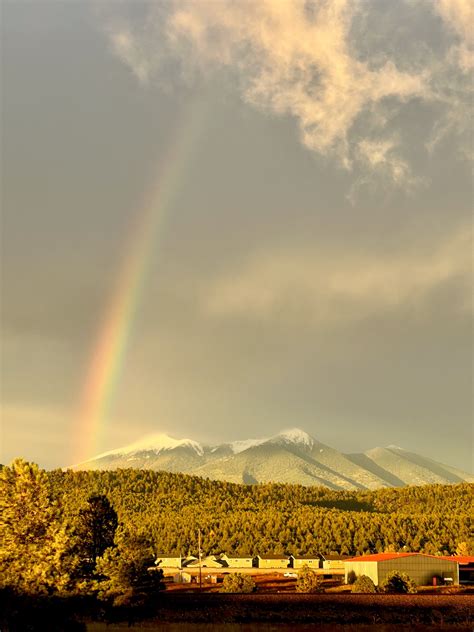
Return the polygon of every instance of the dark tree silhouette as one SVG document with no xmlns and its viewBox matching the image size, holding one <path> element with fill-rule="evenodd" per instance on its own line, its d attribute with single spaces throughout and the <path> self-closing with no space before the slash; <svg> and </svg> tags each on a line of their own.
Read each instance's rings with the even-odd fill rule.
<svg viewBox="0 0 474 632">
<path fill-rule="evenodd" d="M 105 495 L 93 495 L 88 498 L 87 505 L 80 510 L 77 517 L 76 528 L 76 535 L 78 539 L 80 551 L 84 561 L 91 563 L 94 567 L 98 557 L 101 557 L 107 548 L 114 546 L 114 539 L 118 524 L 118 515 Z"/>
</svg>

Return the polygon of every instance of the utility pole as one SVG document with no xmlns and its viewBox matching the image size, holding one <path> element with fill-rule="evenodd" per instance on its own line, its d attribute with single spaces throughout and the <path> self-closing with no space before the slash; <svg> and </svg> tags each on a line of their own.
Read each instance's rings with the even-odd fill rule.
<svg viewBox="0 0 474 632">
<path fill-rule="evenodd" d="M 198 528 L 198 548 L 199 568 L 199 584 L 200 590 L 202 593 L 202 560 L 201 539 L 201 530 L 202 529 Z"/>
</svg>

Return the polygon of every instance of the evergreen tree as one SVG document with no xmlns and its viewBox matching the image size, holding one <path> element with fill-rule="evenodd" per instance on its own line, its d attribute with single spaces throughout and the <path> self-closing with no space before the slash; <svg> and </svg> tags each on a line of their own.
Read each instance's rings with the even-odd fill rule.
<svg viewBox="0 0 474 632">
<path fill-rule="evenodd" d="M 462 541 L 464 542 L 459 542 L 456 547 L 456 555 L 459 556 L 464 556 L 469 557 L 473 548 L 468 542 Z"/>
<path fill-rule="evenodd" d="M 97 559 L 96 572 L 99 578 L 96 583 L 99 598 L 110 602 L 114 605 L 144 605 L 159 592 L 165 588 L 163 580 L 163 571 L 155 567 L 155 553 L 148 538 L 142 535 L 132 534 L 123 529 L 119 529 L 115 540 L 116 546 L 107 548 L 103 556 Z"/>
<path fill-rule="evenodd" d="M 72 551 L 72 540 L 67 526 L 63 520 L 59 502 L 52 499 L 46 473 L 37 466 L 18 458 L 8 467 L 3 467 L 0 472 L 0 539 L 2 543 L 0 550 L 0 587 L 10 587 L 25 594 L 47 594 L 67 592 L 73 588 L 72 576 L 78 561 Z"/>
<path fill-rule="evenodd" d="M 117 514 L 106 495 L 93 495 L 88 498 L 86 506 L 80 509 L 75 524 L 75 533 L 79 542 L 79 549 L 82 561 L 90 564 L 91 568 L 95 567 L 97 558 L 103 555 L 106 549 L 114 545 L 114 538 L 118 525 L 118 519 Z"/>
</svg>

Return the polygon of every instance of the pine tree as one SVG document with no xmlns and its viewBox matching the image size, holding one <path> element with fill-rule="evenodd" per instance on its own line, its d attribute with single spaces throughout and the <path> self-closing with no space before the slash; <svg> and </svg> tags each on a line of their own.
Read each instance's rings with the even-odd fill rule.
<svg viewBox="0 0 474 632">
<path fill-rule="evenodd" d="M 102 556 L 108 547 L 114 546 L 114 538 L 118 525 L 118 519 L 117 514 L 106 495 L 91 495 L 87 501 L 87 505 L 80 510 L 76 519 L 75 526 L 75 533 L 80 544 L 79 549 L 80 555 L 83 563 L 89 564 L 92 569 L 94 568 L 98 557 Z"/>
<path fill-rule="evenodd" d="M 159 592 L 165 588 L 163 581 L 163 571 L 154 567 L 156 557 L 150 541 L 146 536 L 134 534 L 119 528 L 115 540 L 116 546 L 107 548 L 103 556 L 97 559 L 96 573 L 99 577 L 96 583 L 99 598 L 110 602 L 114 605 L 140 605 L 145 604 Z"/>
<path fill-rule="evenodd" d="M 464 542 L 459 542 L 456 547 L 456 555 L 459 556 L 470 556 L 471 554 L 471 550 L 472 548 L 468 542 L 462 541 Z"/>
<path fill-rule="evenodd" d="M 60 504 L 52 499 L 46 473 L 33 464 L 17 458 L 9 467 L 4 467 L 0 472 L 0 539 L 2 543 L 0 550 L 0 587 L 10 587 L 25 594 L 42 594 L 63 593 L 73 588 L 72 576 L 74 572 L 77 560 L 72 551 L 72 540 L 67 525 L 63 522 Z"/>
</svg>

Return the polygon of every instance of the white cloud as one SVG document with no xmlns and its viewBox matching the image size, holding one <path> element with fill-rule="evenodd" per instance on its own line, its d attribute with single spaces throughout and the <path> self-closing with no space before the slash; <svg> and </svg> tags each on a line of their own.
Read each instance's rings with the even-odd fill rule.
<svg viewBox="0 0 474 632">
<path fill-rule="evenodd" d="M 427 94 L 426 77 L 421 73 L 399 71 L 391 59 L 379 60 L 376 68 L 356 57 L 350 39 L 351 24 L 355 14 L 361 10 L 359 3 L 347 0 L 330 0 L 306 4 L 296 0 L 277 2 L 273 0 L 259 0 L 259 2 L 207 2 L 176 4 L 177 8 L 170 20 L 168 34 L 178 50 L 192 50 L 199 66 L 230 66 L 239 70 L 244 99 L 257 107 L 281 115 L 291 115 L 298 123 L 302 141 L 306 147 L 323 154 L 335 153 L 347 168 L 357 156 L 353 155 L 350 135 L 360 115 L 372 111 L 383 99 L 392 98 L 403 103 Z"/>
<path fill-rule="evenodd" d="M 389 254 L 352 252 L 348 250 L 315 251 L 279 252 L 262 252 L 252 256 L 239 270 L 219 276 L 200 290 L 201 309 L 210 317 L 272 320 L 286 317 L 307 320 L 312 324 L 330 326 L 343 322 L 352 321 L 395 308 L 419 306 L 436 291 L 454 280 L 464 279 L 469 284 L 472 277 L 472 233 L 470 227 L 458 231 L 442 242 L 435 243 L 424 249 L 419 246 L 415 251 Z M 465 311 L 472 308 L 467 293 L 452 307 L 456 310 Z"/>
<path fill-rule="evenodd" d="M 130 32 L 129 28 L 124 27 L 110 31 L 110 36 L 111 44 L 115 53 L 125 64 L 129 66 L 140 82 L 144 84 L 148 83 L 151 73 L 151 69 L 150 62 L 147 56 L 140 47 L 139 39 Z"/>
<path fill-rule="evenodd" d="M 431 4 L 436 13 L 438 13 L 448 28 L 449 28 L 455 33 L 459 40 L 459 44 L 453 46 L 451 52 L 457 63 L 463 72 L 467 73 L 474 68 L 474 6 L 471 0 L 437 0 Z"/>
<path fill-rule="evenodd" d="M 472 79 L 472 72 L 474 68 L 474 6 L 471 0 L 438 0 L 430 4 L 433 10 L 441 19 L 447 32 L 453 36 L 454 40 L 446 52 L 444 59 L 433 64 L 431 81 L 436 102 L 444 104 L 444 111 L 434 126 L 432 134 L 427 143 L 428 150 L 432 152 L 442 144 L 446 139 L 455 138 L 460 159 L 472 161 L 474 157 L 472 138 L 472 101 L 474 94 L 474 83 Z"/>
<path fill-rule="evenodd" d="M 410 190 L 423 180 L 413 175 L 409 157 L 410 141 L 395 127 L 404 123 L 394 122 L 399 112 L 413 100 L 438 106 L 438 119 L 426 147 L 432 151 L 447 135 L 454 133 L 459 139 L 467 129 L 466 119 L 469 88 L 466 84 L 466 73 L 472 66 L 473 33 L 471 0 L 438 0 L 432 3 L 411 4 L 418 9 L 416 17 L 422 24 L 424 17 L 438 15 L 452 41 L 447 56 L 442 44 L 435 50 L 425 43 L 420 45 L 423 55 L 412 52 L 413 60 L 402 51 L 399 37 L 396 46 L 380 46 L 375 33 L 370 33 L 370 45 L 377 45 L 376 54 L 365 49 L 363 26 L 367 15 L 376 15 L 376 2 L 362 2 L 355 0 L 211 0 L 172 0 L 168 3 L 146 5 L 142 24 L 109 27 L 109 34 L 114 52 L 134 73 L 143 84 L 159 74 L 170 59 L 181 61 L 181 77 L 194 77 L 224 68 L 231 72 L 244 101 L 264 111 L 296 120 L 302 144 L 310 150 L 333 158 L 347 169 L 355 168 L 355 183 L 382 177 L 384 184 Z M 392 27 L 403 30 L 403 19 Z M 391 117 L 383 115 L 389 102 Z"/>
<path fill-rule="evenodd" d="M 379 169 L 387 172 L 390 178 L 397 184 L 404 182 L 409 176 L 409 165 L 397 155 L 396 150 L 398 143 L 394 138 L 389 139 L 380 139 L 374 140 L 364 139 L 358 143 L 357 148 L 360 160 L 364 161 L 373 169 Z"/>
</svg>

